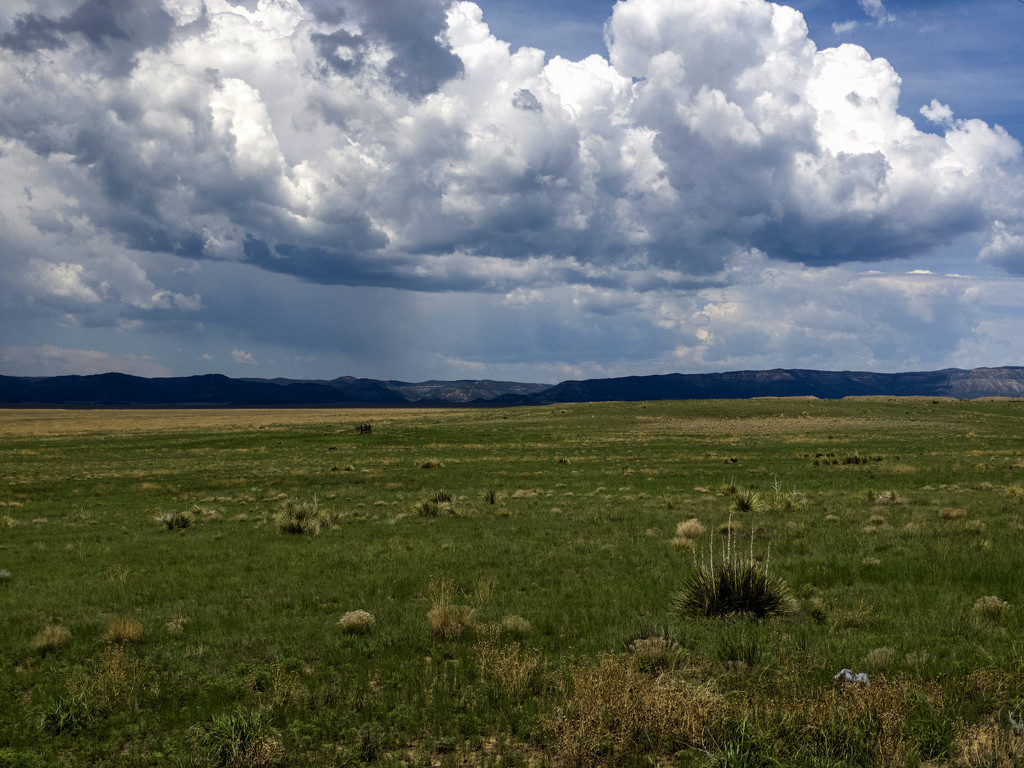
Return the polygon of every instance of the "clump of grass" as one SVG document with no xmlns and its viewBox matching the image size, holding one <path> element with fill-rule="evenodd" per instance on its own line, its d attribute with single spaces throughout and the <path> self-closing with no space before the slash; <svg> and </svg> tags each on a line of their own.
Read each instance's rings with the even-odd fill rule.
<svg viewBox="0 0 1024 768">
<path fill-rule="evenodd" d="M 233 714 L 214 716 L 207 726 L 192 728 L 193 733 L 213 764 L 222 768 L 268 768 L 276 763 L 282 750 L 279 735 L 260 712 L 239 708 Z"/>
<path fill-rule="evenodd" d="M 866 663 L 872 668 L 879 671 L 887 669 L 893 663 L 895 656 L 895 649 L 888 647 L 875 648 L 866 655 Z"/>
<path fill-rule="evenodd" d="M 539 650 L 523 648 L 519 642 L 503 643 L 498 632 L 492 630 L 482 633 L 473 648 L 477 666 L 481 674 L 494 680 L 511 698 L 520 698 L 535 682 L 541 668 L 542 655 Z"/>
<path fill-rule="evenodd" d="M 32 648 L 38 651 L 46 652 L 69 644 L 72 638 L 72 634 L 69 628 L 62 625 L 49 625 L 35 635 L 32 641 Z"/>
<path fill-rule="evenodd" d="M 184 616 L 174 616 L 165 626 L 166 631 L 170 634 L 175 635 L 181 634 L 184 630 L 184 626 L 189 622 L 189 618 Z"/>
<path fill-rule="evenodd" d="M 5 569 L 0 569 L 0 583 L 6 584 L 10 582 L 12 578 L 12 571 Z"/>
<path fill-rule="evenodd" d="M 343 632 L 350 634 L 367 634 L 373 631 L 376 625 L 376 621 L 373 615 L 365 610 L 360 609 L 345 613 L 341 618 L 338 623 Z"/>
<path fill-rule="evenodd" d="M 178 530 L 183 530 L 192 527 L 196 522 L 196 515 L 191 511 L 186 510 L 182 511 L 167 511 L 157 514 L 153 519 L 164 528 L 169 531 Z"/>
<path fill-rule="evenodd" d="M 526 619 L 518 615 L 506 615 L 502 620 L 500 624 L 500 631 L 504 634 L 521 637 L 528 635 L 532 632 L 532 624 Z"/>
<path fill-rule="evenodd" d="M 875 498 L 874 503 L 878 506 L 892 505 L 902 503 L 903 499 L 895 490 L 888 490 L 878 494 Z"/>
<path fill-rule="evenodd" d="M 980 618 L 995 623 L 999 623 L 1011 612 L 1011 607 L 1009 603 L 994 595 L 979 597 L 972 606 L 973 613 Z"/>
<path fill-rule="evenodd" d="M 81 731 L 88 725 L 92 712 L 89 702 L 83 694 L 59 696 L 48 705 L 39 710 L 39 726 L 44 732 L 53 736 L 64 734 L 72 735 Z"/>
<path fill-rule="evenodd" d="M 0 514 L 0 529 L 10 528 L 16 525 L 17 523 L 16 519 L 9 515 L 5 514 Z"/>
<path fill-rule="evenodd" d="M 653 764 L 686 748 L 709 749 L 715 746 L 724 709 L 724 701 L 721 696 L 704 687 L 686 687 L 651 677 L 638 670 L 630 657 L 602 653 L 596 666 L 583 665 L 573 670 L 561 689 L 564 704 L 559 715 L 546 721 L 552 732 L 552 741 L 557 764 L 595 768 L 618 768 L 623 765 Z"/>
<path fill-rule="evenodd" d="M 121 644 L 135 642 L 141 639 L 144 633 L 144 628 L 141 622 L 131 616 L 115 616 L 109 621 L 103 636 L 105 642 Z"/>
<path fill-rule="evenodd" d="M 438 491 L 430 498 L 418 500 L 412 507 L 413 513 L 421 517 L 436 517 L 446 515 L 453 516 L 457 516 L 458 512 L 455 503 L 450 494 L 444 491 Z"/>
<path fill-rule="evenodd" d="M 650 672 L 660 672 L 675 669 L 683 659 L 683 652 L 679 644 L 665 636 L 659 635 L 635 639 L 627 647 L 640 670 Z"/>
<path fill-rule="evenodd" d="M 731 529 L 716 562 L 713 536 L 709 545 L 707 559 L 698 563 L 694 553 L 694 572 L 684 583 L 683 588 L 673 599 L 673 609 L 684 616 L 701 617 L 717 617 L 748 615 L 759 618 L 792 610 L 796 604 L 785 581 L 770 572 L 768 561 L 759 562 L 753 558 L 753 540 L 751 536 L 751 553 L 745 561 L 733 546 L 733 535 Z"/>
<path fill-rule="evenodd" d="M 458 638 L 466 629 L 474 627 L 476 623 L 476 612 L 468 606 L 454 603 L 458 590 L 454 582 L 444 577 L 437 577 L 430 583 L 428 591 L 432 606 L 426 617 L 433 635 L 446 639 Z"/>
<path fill-rule="evenodd" d="M 698 538 L 705 533 L 706 529 L 695 516 L 685 521 L 679 522 L 676 527 L 676 537 L 680 538 L 684 538 L 692 540 Z"/>
<path fill-rule="evenodd" d="M 429 469 L 440 468 L 444 466 L 440 460 L 434 459 L 428 459 L 421 462 L 419 466 L 423 469 Z"/>
<path fill-rule="evenodd" d="M 497 503 L 497 496 L 496 491 L 491 490 L 484 492 L 483 497 L 484 503 L 490 504 L 492 505 Z"/>
<path fill-rule="evenodd" d="M 987 528 L 987 524 L 981 520 L 971 520 L 964 523 L 964 530 L 969 533 L 983 533 Z"/>
<path fill-rule="evenodd" d="M 939 516 L 944 519 L 961 519 L 967 516 L 967 510 L 959 508 L 945 508 L 939 511 Z"/>
<path fill-rule="evenodd" d="M 312 501 L 300 501 L 288 500 L 284 502 L 274 516 L 274 522 L 280 532 L 288 534 L 304 534 L 317 535 L 326 521 L 326 515 L 320 508 L 315 497 Z"/>
</svg>

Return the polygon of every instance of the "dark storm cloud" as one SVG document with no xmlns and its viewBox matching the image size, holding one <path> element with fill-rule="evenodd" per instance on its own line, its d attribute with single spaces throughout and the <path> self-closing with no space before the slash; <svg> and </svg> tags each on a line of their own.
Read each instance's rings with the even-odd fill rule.
<svg viewBox="0 0 1024 768">
<path fill-rule="evenodd" d="M 313 36 L 319 53 L 331 68 L 341 74 L 350 74 L 362 65 L 362 57 L 367 47 L 376 42 L 383 42 L 391 49 L 392 56 L 387 65 L 387 74 L 392 87 L 410 98 L 421 98 L 436 91 L 444 83 L 463 73 L 462 63 L 440 39 L 445 29 L 446 4 L 438 0 L 352 0 L 348 3 L 315 2 L 310 6 L 318 19 L 329 24 L 350 20 L 361 25 L 364 34 L 356 35 L 343 31 Z M 339 45 L 351 52 L 348 57 L 339 57 L 336 52 Z"/>
</svg>

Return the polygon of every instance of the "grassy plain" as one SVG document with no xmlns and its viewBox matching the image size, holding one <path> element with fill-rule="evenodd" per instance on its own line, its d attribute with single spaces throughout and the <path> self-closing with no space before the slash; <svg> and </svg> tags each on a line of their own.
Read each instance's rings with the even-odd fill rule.
<svg viewBox="0 0 1024 768">
<path fill-rule="evenodd" d="M 1024 402 L 881 400 L 773 400 L 595 404 L 495 410 L 0 411 L 0 766 L 670 766 L 1024 765 L 1020 722 L 1024 688 Z M 698 561 L 731 542 L 789 583 L 797 611 L 767 619 L 686 619 L 672 613 L 673 598 Z M 290 504 L 319 514 L 319 534 L 282 533 L 274 519 Z M 839 685 L 832 678 L 843 667 L 870 675 L 871 686 Z M 195 521 L 174 529 L 173 512 Z"/>
</svg>

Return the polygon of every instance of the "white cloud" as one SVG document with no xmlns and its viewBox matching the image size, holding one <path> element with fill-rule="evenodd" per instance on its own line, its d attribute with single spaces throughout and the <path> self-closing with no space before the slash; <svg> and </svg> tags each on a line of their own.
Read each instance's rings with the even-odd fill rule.
<svg viewBox="0 0 1024 768">
<path fill-rule="evenodd" d="M 842 35 L 854 31 L 858 26 L 858 22 L 854 20 L 850 20 L 842 22 L 836 22 L 832 24 L 833 33 L 837 35 Z"/>
<path fill-rule="evenodd" d="M 239 349 L 231 349 L 231 355 L 234 363 L 249 366 L 257 366 L 258 364 L 253 354 Z"/>
<path fill-rule="evenodd" d="M 386 355 L 419 354 L 415 323 L 403 326 L 401 312 L 444 327 L 445 359 L 474 362 L 508 345 L 504 366 L 520 366 L 532 352 L 576 370 L 601 371 L 601 338 L 617 334 L 621 366 L 672 364 L 675 349 L 692 365 L 752 364 L 756 359 L 902 361 L 894 338 L 920 350 L 914 332 L 950 334 L 921 353 L 921 359 L 942 359 L 955 334 L 970 335 L 972 311 L 953 282 L 925 275 L 887 279 L 852 276 L 842 265 L 923 256 L 946 244 L 976 238 L 983 263 L 1024 275 L 1024 170 L 1019 142 L 998 127 L 958 118 L 937 98 L 920 111 L 938 133 L 921 131 L 899 109 L 901 79 L 890 63 L 853 44 L 819 50 L 797 10 L 759 0 L 625 0 L 615 5 L 607 27 L 608 53 L 573 61 L 511 46 L 492 35 L 481 8 L 470 2 L 341 0 L 333 6 L 287 0 L 233 5 L 225 0 L 146 0 L 119 22 L 130 33 L 115 41 L 73 16 L 77 2 L 15 3 L 0 13 L 0 248 L 4 321 L 118 329 L 124 337 L 158 333 L 197 335 L 199 324 L 222 330 L 225 350 L 270 334 L 263 345 L 331 347 L 342 342 L 326 327 L 312 340 L 294 308 L 313 297 L 347 320 L 350 302 L 384 329 Z M 269 366 L 268 346 L 232 352 L 236 364 Z M 880 0 L 860 0 L 863 11 L 881 25 L 895 20 Z M 346 339 L 353 359 L 369 360 L 375 344 Z M 834 25 L 836 35 L 852 31 L 853 21 Z"/>
<path fill-rule="evenodd" d="M 881 0 L 858 0 L 858 2 L 864 12 L 873 19 L 880 25 L 892 22 L 896 20 L 895 16 L 888 12 Z"/>
</svg>

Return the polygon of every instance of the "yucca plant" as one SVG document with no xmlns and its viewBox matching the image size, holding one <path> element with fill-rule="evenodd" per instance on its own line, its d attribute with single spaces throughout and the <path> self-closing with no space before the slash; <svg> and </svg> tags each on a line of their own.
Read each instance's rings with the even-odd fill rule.
<svg viewBox="0 0 1024 768">
<path fill-rule="evenodd" d="M 192 526 L 196 523 L 196 516 L 193 511 L 168 511 L 158 514 L 155 518 L 156 522 L 169 531 L 186 529 Z"/>
<path fill-rule="evenodd" d="M 315 499 L 311 502 L 297 502 L 289 500 L 284 503 L 274 517 L 275 523 L 281 533 L 317 535 L 325 522 L 325 515 Z"/>
<path fill-rule="evenodd" d="M 732 526 L 730 525 L 724 549 L 716 563 L 713 537 L 709 545 L 707 561 L 698 562 L 694 554 L 694 571 L 684 584 L 682 589 L 673 599 L 673 609 L 681 615 L 692 617 L 715 617 L 748 616 L 759 618 L 790 611 L 796 604 L 785 581 L 769 572 L 768 559 L 763 563 L 754 559 L 752 539 L 749 557 L 744 561 L 733 546 Z"/>
</svg>

